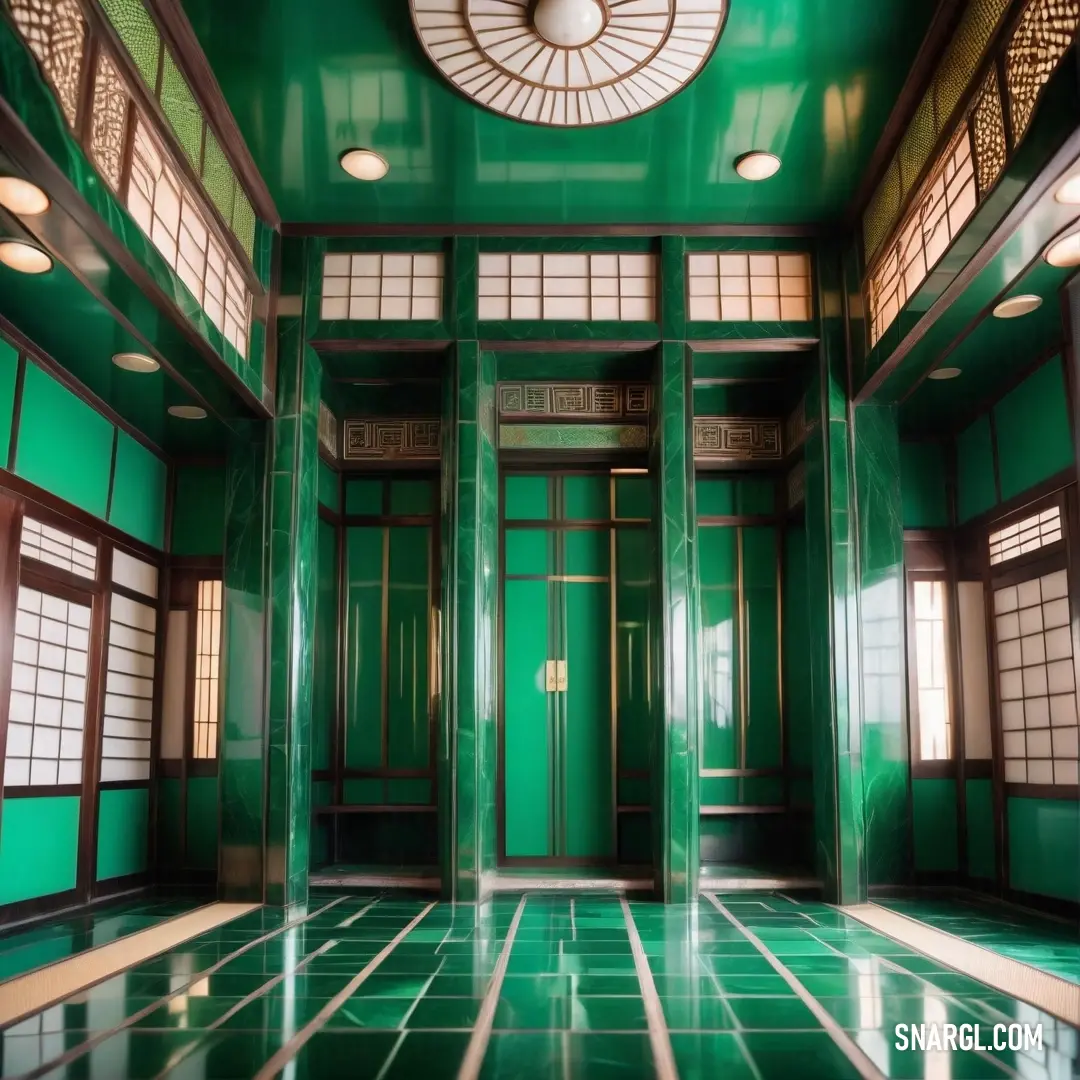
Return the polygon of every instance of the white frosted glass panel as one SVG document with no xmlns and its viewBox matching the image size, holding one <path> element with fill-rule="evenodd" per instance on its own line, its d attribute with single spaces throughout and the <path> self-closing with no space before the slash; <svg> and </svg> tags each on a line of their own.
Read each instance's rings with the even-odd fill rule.
<svg viewBox="0 0 1080 1080">
<path fill-rule="evenodd" d="M 113 582 L 146 596 L 156 598 L 158 594 L 158 569 L 151 564 L 131 556 L 119 549 L 114 548 L 112 560 L 112 578 Z"/>
</svg>

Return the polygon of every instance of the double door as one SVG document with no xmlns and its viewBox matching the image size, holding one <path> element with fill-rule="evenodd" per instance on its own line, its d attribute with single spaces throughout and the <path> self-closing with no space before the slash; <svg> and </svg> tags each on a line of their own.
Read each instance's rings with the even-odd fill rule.
<svg viewBox="0 0 1080 1080">
<path fill-rule="evenodd" d="M 612 571 L 615 540 L 607 476 L 510 476 L 504 477 L 502 711 L 501 740 L 502 860 L 507 863 L 583 865 L 614 861 L 616 851 L 616 705 L 613 680 L 614 659 Z"/>
</svg>

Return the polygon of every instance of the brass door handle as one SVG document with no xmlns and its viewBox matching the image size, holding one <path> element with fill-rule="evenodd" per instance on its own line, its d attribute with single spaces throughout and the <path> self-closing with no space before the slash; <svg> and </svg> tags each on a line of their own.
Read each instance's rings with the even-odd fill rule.
<svg viewBox="0 0 1080 1080">
<path fill-rule="evenodd" d="M 545 674 L 545 688 L 548 693 L 567 691 L 567 662 L 563 660 L 547 660 Z"/>
<path fill-rule="evenodd" d="M 556 687 L 557 691 L 562 692 L 567 690 L 568 683 L 567 670 L 567 662 L 559 659 L 556 663 Z"/>
</svg>

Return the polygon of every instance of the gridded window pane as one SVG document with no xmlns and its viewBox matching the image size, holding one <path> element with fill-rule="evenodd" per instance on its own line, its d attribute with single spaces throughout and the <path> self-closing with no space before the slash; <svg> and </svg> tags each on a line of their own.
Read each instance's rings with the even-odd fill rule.
<svg viewBox="0 0 1080 1080">
<path fill-rule="evenodd" d="M 18 593 L 10 701 L 8 737 L 4 773 L 4 786 L 46 786 L 81 783 L 89 649 L 90 607 L 70 602 L 20 585 Z"/>
<path fill-rule="evenodd" d="M 193 757 L 211 759 L 217 758 L 219 702 L 219 673 L 221 642 L 222 581 L 203 580 L 199 582 L 197 599 L 194 713 L 193 722 Z"/>
<path fill-rule="evenodd" d="M 915 670 L 918 693 L 918 723 L 921 761 L 944 760 L 950 758 L 952 737 L 945 627 L 945 583 L 941 581 L 919 581 L 914 583 Z"/>
<path fill-rule="evenodd" d="M 64 531 L 41 523 L 27 516 L 23 522 L 21 538 L 20 555 L 92 580 L 96 577 L 97 555 L 96 545 L 77 538 Z"/>
<path fill-rule="evenodd" d="M 102 733 L 101 778 L 102 782 L 149 779 L 156 620 L 156 611 L 151 607 L 114 594 L 111 599 L 104 716 Z"/>
<path fill-rule="evenodd" d="M 689 254 L 687 262 L 688 318 L 693 321 L 809 321 L 812 317 L 810 256 L 803 253 L 737 252 Z"/>
<path fill-rule="evenodd" d="M 1068 573 L 1064 569 L 1013 586 L 997 589 L 994 595 L 995 628 L 1006 782 L 1072 785 L 1078 783 L 1078 722 L 1068 590 Z"/>
<path fill-rule="evenodd" d="M 75 127 L 80 93 L 82 64 L 85 52 L 86 29 L 78 0 L 11 0 L 10 6 L 15 25 L 26 41 L 53 87 L 68 124 Z"/>
<path fill-rule="evenodd" d="M 1041 548 L 1061 540 L 1063 535 L 1059 507 L 1055 506 L 1036 514 L 1032 515 L 991 534 L 989 538 L 990 564 L 994 565 Z"/>
<path fill-rule="evenodd" d="M 115 191 L 120 187 L 126 125 L 128 116 L 129 96 L 126 86 L 116 67 L 108 54 L 103 51 L 98 54 L 94 83 L 91 124 L 91 155 L 98 170 Z"/>
<path fill-rule="evenodd" d="M 372 253 L 325 255 L 321 312 L 322 319 L 383 320 L 436 320 L 441 317 L 444 262 L 442 253 Z"/>
<path fill-rule="evenodd" d="M 208 227 L 195 199 L 168 160 L 141 117 L 136 117 L 127 204 L 130 213 L 191 292 L 210 320 L 240 355 L 246 357 L 250 319 L 251 298 L 240 269 Z"/>
<path fill-rule="evenodd" d="M 483 253 L 480 257 L 478 316 L 484 320 L 569 320 L 654 321 L 656 317 L 656 260 L 654 255 L 645 253 Z"/>
<path fill-rule="evenodd" d="M 879 256 L 870 274 L 868 284 L 868 302 L 871 319 L 871 344 L 876 344 L 910 298 L 921 285 L 974 210 L 977 200 L 970 139 L 966 124 L 961 127 L 898 227 L 896 238 Z"/>
</svg>

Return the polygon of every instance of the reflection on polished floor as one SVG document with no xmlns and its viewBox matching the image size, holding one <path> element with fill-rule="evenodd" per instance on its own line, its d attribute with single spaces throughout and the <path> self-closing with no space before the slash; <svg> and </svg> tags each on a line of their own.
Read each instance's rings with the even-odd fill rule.
<svg viewBox="0 0 1080 1080">
<path fill-rule="evenodd" d="M 0 1035 L 3 1077 L 267 1078 L 531 1077 L 832 1078 L 857 1077 L 1068 1078 L 1080 1063 L 1080 1034 L 1074 1027 L 890 940 L 824 903 L 778 894 L 703 894 L 694 905 L 656 905 L 604 894 L 499 896 L 485 905 L 451 905 L 393 895 L 316 896 L 304 914 L 265 908 L 252 912 L 5 1028 Z M 931 1023 L 980 1024 L 987 1044 L 994 1024 L 1042 1024 L 1042 1047 L 1017 1050 L 900 1051 L 895 1048 L 895 1025 Z"/>
</svg>

